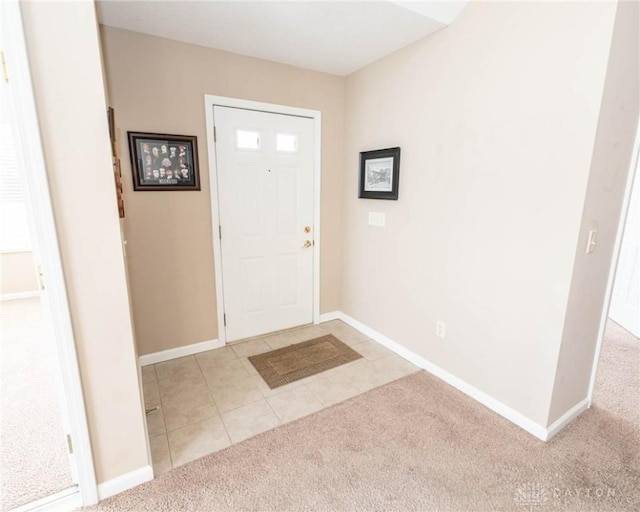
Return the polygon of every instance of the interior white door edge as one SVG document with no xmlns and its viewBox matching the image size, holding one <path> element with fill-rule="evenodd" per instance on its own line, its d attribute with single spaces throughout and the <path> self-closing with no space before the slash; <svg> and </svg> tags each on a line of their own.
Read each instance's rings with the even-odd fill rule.
<svg viewBox="0 0 640 512">
<path fill-rule="evenodd" d="M 602 345 L 611 303 L 616 273 L 622 245 L 626 220 L 629 209 L 634 180 L 640 179 L 636 173 L 640 164 L 640 127 L 636 133 L 632 161 L 631 160 L 627 181 L 616 238 L 614 245 L 614 251 L 605 294 L 598 335 L 594 357 L 592 363 L 592 368 L 588 393 L 589 407 L 591 406 Z"/>
<path fill-rule="evenodd" d="M 632 186 L 631 199 L 627 213 L 614 281 L 609 314 L 609 318 L 637 337 L 640 337 L 640 180 L 636 169 L 636 176 Z"/>
<path fill-rule="evenodd" d="M 320 194 L 321 172 L 321 112 L 293 107 L 218 96 L 205 95 L 205 111 L 207 134 L 207 143 L 209 162 L 213 245 L 216 286 L 218 329 L 218 338 L 221 345 L 230 341 L 224 327 L 224 313 L 227 306 L 224 294 L 224 278 L 220 262 L 223 262 L 219 227 L 220 223 L 219 197 L 220 191 L 218 160 L 214 138 L 214 107 L 219 106 L 265 113 L 308 118 L 313 125 L 312 161 L 313 160 L 312 186 L 313 192 L 312 207 L 313 245 L 308 249 L 312 257 L 312 279 L 311 290 L 312 304 L 309 320 L 318 323 L 320 315 L 320 288 L 319 284 L 320 250 L 321 246 L 320 233 Z M 293 143 L 293 139 L 286 140 L 286 137 L 281 140 L 282 144 Z M 224 226 L 222 236 L 224 236 Z"/>
</svg>

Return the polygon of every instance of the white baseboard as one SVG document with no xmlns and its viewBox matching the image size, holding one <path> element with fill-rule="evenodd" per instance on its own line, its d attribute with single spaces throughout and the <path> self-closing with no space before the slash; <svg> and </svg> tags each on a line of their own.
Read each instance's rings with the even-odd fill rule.
<svg viewBox="0 0 640 512">
<path fill-rule="evenodd" d="M 332 312 L 324 313 L 320 315 L 320 320 L 319 318 L 320 323 L 322 323 L 339 319 L 341 319 L 342 313 L 338 311 L 334 311 Z"/>
<path fill-rule="evenodd" d="M 338 311 L 326 314 L 321 316 L 321 321 L 329 321 L 337 318 L 366 335 L 410 362 L 434 375 L 523 429 L 542 441 L 547 441 L 574 418 L 588 407 L 588 401 L 582 402 L 568 412 L 561 418 L 549 427 L 545 427 L 527 417 L 491 396 L 413 352 L 401 345 L 346 314 Z M 327 320 L 322 319 L 326 316 Z"/>
<path fill-rule="evenodd" d="M 78 487 L 75 486 L 50 496 L 31 502 L 11 510 L 11 512 L 68 512 L 75 511 L 83 505 Z"/>
<path fill-rule="evenodd" d="M 35 290 L 31 291 L 23 292 L 7 294 L 0 295 L 0 302 L 15 300 L 31 298 L 38 297 L 40 296 L 40 290 Z"/>
<path fill-rule="evenodd" d="M 138 469 L 102 483 L 98 484 L 98 496 L 99 500 L 103 500 L 137 486 L 153 479 L 153 471 L 152 466 L 148 465 Z"/>
<path fill-rule="evenodd" d="M 590 407 L 590 402 L 588 398 L 585 398 L 569 410 L 557 420 L 547 427 L 547 436 L 546 440 L 550 439 L 554 436 L 568 424 Z"/>
<path fill-rule="evenodd" d="M 139 357 L 139 362 L 141 366 L 145 366 L 195 354 L 206 351 L 219 348 L 223 345 L 217 339 L 210 340 L 201 342 L 149 354 L 143 355 Z"/>
</svg>

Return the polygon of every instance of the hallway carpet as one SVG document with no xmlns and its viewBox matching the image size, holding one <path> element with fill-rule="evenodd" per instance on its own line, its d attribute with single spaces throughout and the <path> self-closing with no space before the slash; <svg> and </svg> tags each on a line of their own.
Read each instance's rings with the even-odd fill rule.
<svg viewBox="0 0 640 512">
<path fill-rule="evenodd" d="M 610 322 L 602 354 L 594 405 L 548 443 L 542 442 L 424 371 L 414 374 L 171 471 L 153 481 L 105 501 L 90 510 L 103 511 L 454 511 L 640 511 L 639 413 L 639 340 Z"/>
</svg>

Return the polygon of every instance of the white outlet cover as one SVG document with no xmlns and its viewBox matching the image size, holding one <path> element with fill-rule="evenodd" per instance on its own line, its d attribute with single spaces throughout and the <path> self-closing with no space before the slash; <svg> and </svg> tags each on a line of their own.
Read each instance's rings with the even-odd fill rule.
<svg viewBox="0 0 640 512">
<path fill-rule="evenodd" d="M 386 223 L 386 214 L 383 212 L 369 212 L 368 217 L 368 224 L 372 226 L 384 227 Z"/>
</svg>

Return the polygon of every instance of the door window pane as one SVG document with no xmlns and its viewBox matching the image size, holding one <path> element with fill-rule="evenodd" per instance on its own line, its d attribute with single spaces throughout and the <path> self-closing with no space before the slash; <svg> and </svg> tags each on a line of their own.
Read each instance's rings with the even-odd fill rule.
<svg viewBox="0 0 640 512">
<path fill-rule="evenodd" d="M 238 130 L 236 131 L 237 147 L 240 149 L 260 149 L 260 133 L 256 131 L 244 130 Z"/>
<path fill-rule="evenodd" d="M 298 140 L 298 136 L 294 134 L 287 134 L 277 133 L 277 151 L 282 152 L 297 152 Z"/>
</svg>

